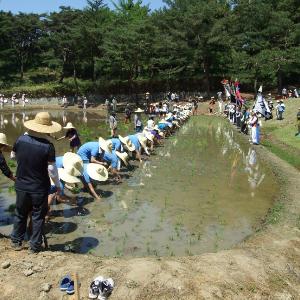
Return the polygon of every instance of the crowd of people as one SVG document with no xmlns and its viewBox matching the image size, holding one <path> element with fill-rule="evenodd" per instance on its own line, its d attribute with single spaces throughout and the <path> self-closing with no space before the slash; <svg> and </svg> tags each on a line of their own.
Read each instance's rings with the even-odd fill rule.
<svg viewBox="0 0 300 300">
<path fill-rule="evenodd" d="M 16 250 L 22 250 L 28 222 L 31 218 L 29 246 L 30 252 L 37 253 L 43 249 L 44 235 L 43 231 L 45 220 L 48 216 L 53 201 L 63 202 L 73 200 L 65 194 L 65 190 L 74 191 L 78 184 L 83 185 L 83 190 L 88 192 L 97 200 L 101 199 L 102 191 L 94 187 L 99 183 L 105 181 L 110 177 L 112 181 L 119 183 L 122 179 L 120 173 L 121 168 L 131 169 L 131 160 L 143 161 L 144 155 L 150 156 L 156 145 L 162 145 L 164 139 L 172 134 L 189 118 L 193 105 L 187 104 L 185 105 L 174 105 L 173 109 L 155 118 L 150 114 L 146 126 L 135 122 L 135 132 L 125 136 L 117 135 L 117 130 L 112 131 L 112 137 L 106 140 L 101 137 L 97 140 L 81 144 L 76 128 L 69 121 L 64 128 L 67 132 L 58 139 L 68 138 L 70 145 L 70 150 L 61 156 L 56 156 L 55 148 L 49 137 L 61 131 L 63 127 L 58 123 L 53 121 L 50 114 L 46 112 L 37 113 L 34 119 L 25 121 L 24 125 L 26 132 L 17 139 L 13 146 L 9 145 L 4 133 L 0 133 L 0 167 L 4 175 L 15 183 L 16 197 L 16 209 L 13 230 L 11 235 L 12 247 Z M 16 176 L 10 169 L 6 162 L 2 152 L 10 152 L 11 158 L 17 161 Z M 135 112 L 137 116 L 137 120 L 141 120 L 142 110 L 138 108 Z"/>
<path fill-rule="evenodd" d="M 18 95 L 15 93 L 10 97 L 12 98 L 7 98 L 3 95 L 5 94 L 0 94 L 0 109 L 4 108 L 5 105 L 11 105 L 12 108 L 14 108 L 16 104 L 21 104 L 24 108 L 29 102 L 28 98 L 27 98 L 25 93 L 20 94 L 18 99 Z"/>
</svg>

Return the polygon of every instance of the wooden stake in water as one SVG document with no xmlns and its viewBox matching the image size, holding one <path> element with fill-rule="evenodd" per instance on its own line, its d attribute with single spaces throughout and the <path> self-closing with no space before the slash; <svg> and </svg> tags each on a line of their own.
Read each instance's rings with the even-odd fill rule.
<svg viewBox="0 0 300 300">
<path fill-rule="evenodd" d="M 80 300 L 80 289 L 79 282 L 78 273 L 74 273 L 73 275 L 74 281 L 74 295 L 73 295 L 68 299 L 75 300 Z"/>
</svg>

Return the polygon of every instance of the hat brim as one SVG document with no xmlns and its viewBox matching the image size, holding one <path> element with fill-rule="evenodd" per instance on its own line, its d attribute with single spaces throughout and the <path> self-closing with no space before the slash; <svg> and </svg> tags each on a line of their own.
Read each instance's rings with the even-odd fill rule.
<svg viewBox="0 0 300 300">
<path fill-rule="evenodd" d="M 55 122 L 52 121 L 51 124 L 53 125 L 44 125 L 36 123 L 36 121 L 34 120 L 30 120 L 25 122 L 24 123 L 24 127 L 35 132 L 41 133 L 45 133 L 49 134 L 54 133 L 61 131 L 62 127 L 59 123 Z"/>
<path fill-rule="evenodd" d="M 118 157 L 119 158 L 123 161 L 126 166 L 128 165 L 128 162 L 124 155 L 121 155 L 123 154 L 117 151 L 115 152 Z M 128 155 L 127 156 L 128 158 Z"/>
<path fill-rule="evenodd" d="M 119 135 L 119 139 L 121 142 L 125 147 L 128 151 L 131 151 L 129 152 L 135 151 L 135 146 L 132 144 L 130 145 L 127 140 L 123 137 Z"/>
<path fill-rule="evenodd" d="M 146 140 L 145 141 L 142 137 L 138 137 L 138 139 L 142 147 L 146 150 L 147 149 Z"/>
<path fill-rule="evenodd" d="M 61 168 L 58 168 L 58 170 L 59 178 L 65 182 L 71 184 L 79 183 L 81 182 L 80 179 L 74 176 L 67 174 L 65 169 Z"/>
<path fill-rule="evenodd" d="M 4 143 L 0 143 L 0 146 L 2 146 L 2 151 L 7 152 L 12 151 L 12 147 L 13 148 L 11 145 Z"/>
<path fill-rule="evenodd" d="M 75 129 L 75 127 L 73 126 L 67 126 L 63 127 L 63 129 Z"/>
<path fill-rule="evenodd" d="M 111 148 L 110 150 L 107 144 L 107 141 L 105 140 L 101 137 L 98 139 L 99 145 L 100 150 L 104 150 L 105 152 L 110 153 L 112 152 Z"/>
<path fill-rule="evenodd" d="M 64 154 L 63 159 L 63 164 L 64 168 L 67 168 L 74 167 L 75 171 L 74 175 L 77 176 L 81 176 L 81 175 L 83 172 L 83 162 L 80 156 L 76 154 L 71 152 L 68 152 Z"/>
<path fill-rule="evenodd" d="M 137 110 L 133 112 L 137 113 L 141 113 L 145 112 L 141 109 L 137 109 Z"/>
<path fill-rule="evenodd" d="M 108 178 L 108 173 L 107 169 L 103 166 L 98 164 L 92 163 L 91 163 L 87 165 L 87 169 L 86 169 L 89 176 L 91 178 L 94 180 L 101 182 L 103 182 L 107 180 Z M 100 169 L 100 174 L 99 172 Z"/>
</svg>

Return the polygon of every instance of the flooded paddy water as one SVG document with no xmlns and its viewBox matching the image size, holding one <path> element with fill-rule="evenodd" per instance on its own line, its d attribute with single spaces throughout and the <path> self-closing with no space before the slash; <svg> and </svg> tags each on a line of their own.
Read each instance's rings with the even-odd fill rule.
<svg viewBox="0 0 300 300">
<path fill-rule="evenodd" d="M 275 178 L 266 165 L 258 159 L 254 148 L 247 143 L 225 120 L 216 117 L 198 116 L 192 118 L 172 137 L 166 140 L 163 147 L 156 148 L 154 155 L 140 165 L 134 162 L 135 169 L 130 171 L 122 170 L 123 182 L 117 186 L 109 182 L 97 186 L 105 192 L 102 201 L 98 201 L 83 193 L 77 195 L 75 205 L 61 204 L 53 207 L 53 217 L 47 227 L 48 242 L 53 250 L 71 251 L 102 256 L 123 256 L 130 257 L 153 256 L 176 256 L 198 254 L 231 248 L 253 233 L 256 227 L 272 205 L 278 190 Z M 50 111 L 55 120 L 61 123 L 69 121 L 79 127 L 85 123 L 99 135 L 106 137 L 105 121 L 93 113 Z M 0 232 L 10 232 L 12 219 L 8 207 L 16 201 L 10 183 L 1 176 L 0 217 Z M 25 116 L 21 113 L 0 114 L 1 131 L 6 133 L 11 143 L 24 131 L 22 120 L 33 117 L 36 112 L 26 112 Z M 57 155 L 61 155 L 68 150 L 68 142 L 55 142 Z"/>
</svg>

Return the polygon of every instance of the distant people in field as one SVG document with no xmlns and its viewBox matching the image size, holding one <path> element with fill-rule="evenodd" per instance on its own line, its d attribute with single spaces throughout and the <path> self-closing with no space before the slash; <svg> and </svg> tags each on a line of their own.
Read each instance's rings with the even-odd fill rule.
<svg viewBox="0 0 300 300">
<path fill-rule="evenodd" d="M 109 124 L 111 136 L 112 138 L 116 136 L 117 126 L 117 120 L 115 111 L 112 111 L 109 117 Z"/>
<path fill-rule="evenodd" d="M 283 88 L 282 91 L 282 97 L 283 99 L 287 99 L 287 95 L 288 93 L 286 88 Z"/>
<path fill-rule="evenodd" d="M 276 108 L 276 114 L 277 120 L 283 120 L 283 114 L 285 110 L 285 105 L 282 100 L 277 100 L 277 104 L 275 110 Z"/>
<path fill-rule="evenodd" d="M 298 132 L 294 135 L 299 136 L 300 136 L 300 108 L 298 108 L 298 111 L 296 117 L 297 122 Z"/>
</svg>

